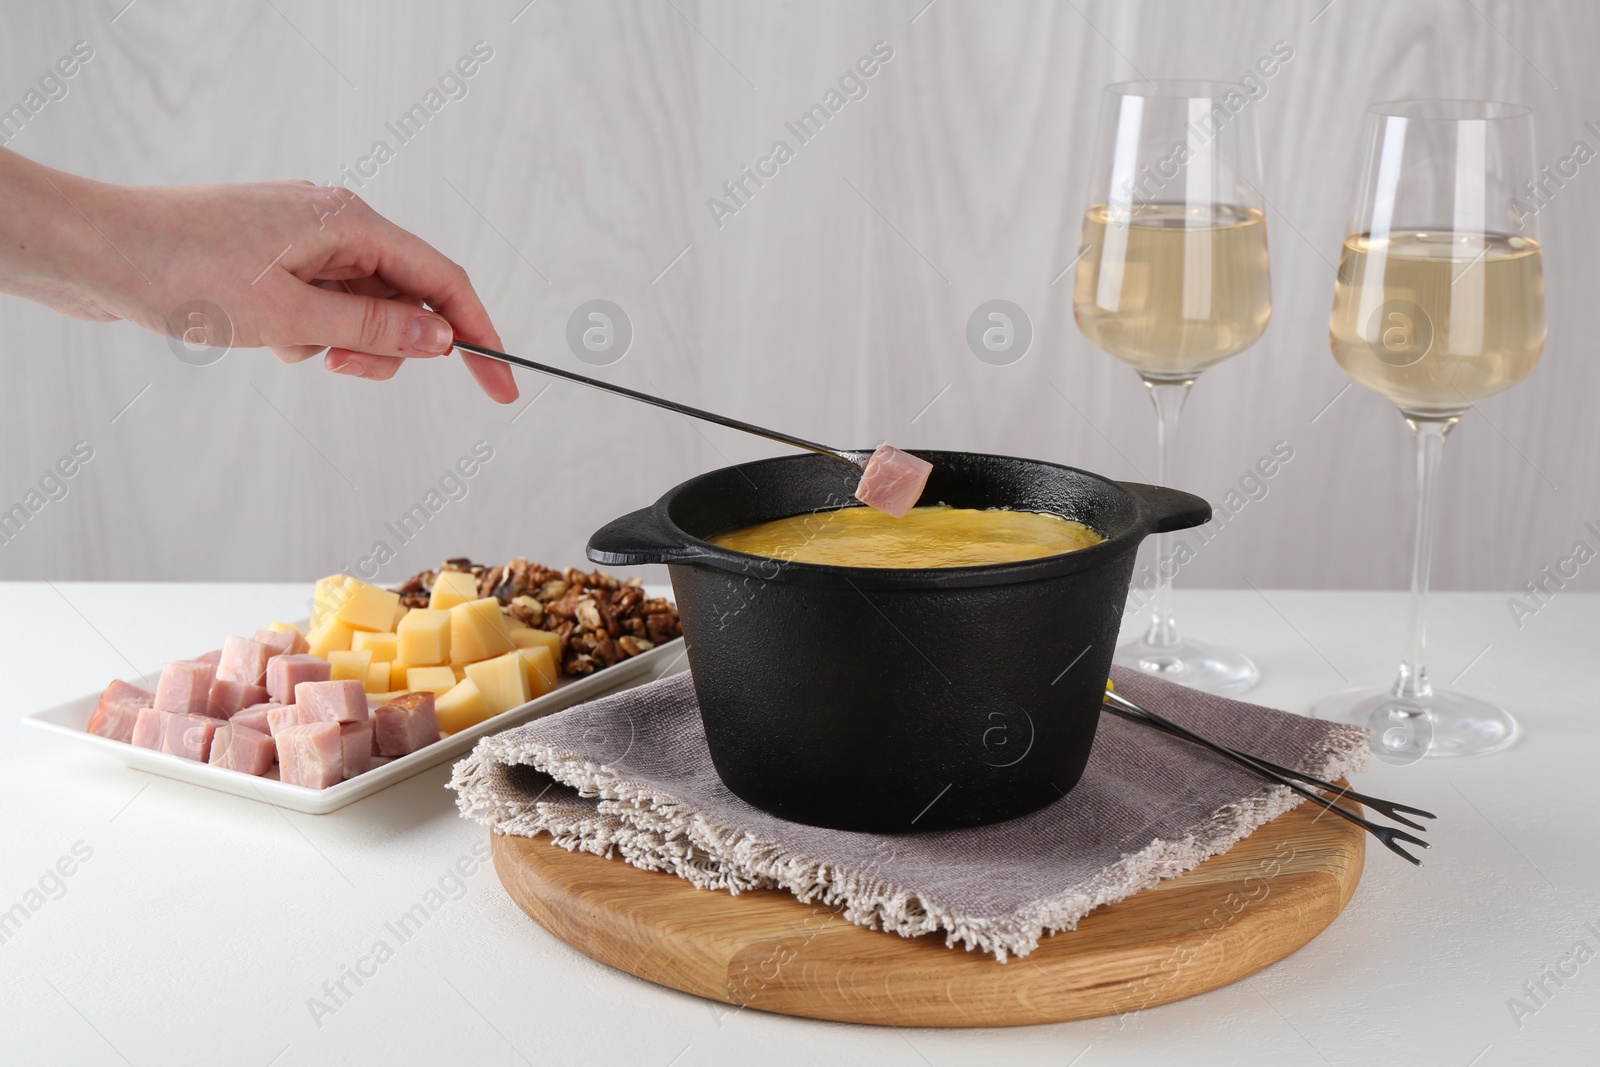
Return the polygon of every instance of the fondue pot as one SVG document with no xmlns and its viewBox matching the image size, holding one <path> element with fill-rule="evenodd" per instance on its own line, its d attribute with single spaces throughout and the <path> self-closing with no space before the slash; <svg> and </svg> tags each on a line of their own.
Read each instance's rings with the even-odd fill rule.
<svg viewBox="0 0 1600 1067">
<path fill-rule="evenodd" d="M 743 464 L 700 475 L 668 491 L 654 505 L 621 517 L 594 533 L 588 558 L 608 567 L 662 562 L 669 567 L 711 759 L 724 784 L 745 801 L 783 819 L 844 830 L 897 833 L 977 826 L 1030 813 L 1060 798 L 1077 783 L 1088 759 L 1138 546 L 1146 535 L 1196 526 L 1210 519 L 1211 507 L 1202 498 L 1168 488 L 1122 482 L 1049 462 L 975 453 L 919 452 L 935 466 L 919 503 L 1046 512 L 1083 522 L 1106 539 L 1084 550 L 1019 562 L 939 569 L 860 568 L 780 561 L 715 546 L 707 538 L 765 521 L 852 505 L 857 472 L 827 456 L 801 455 Z"/>
</svg>

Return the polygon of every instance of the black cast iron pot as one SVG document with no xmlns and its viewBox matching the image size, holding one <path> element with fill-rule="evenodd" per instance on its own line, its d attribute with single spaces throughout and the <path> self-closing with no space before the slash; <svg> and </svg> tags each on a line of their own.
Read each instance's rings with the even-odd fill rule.
<svg viewBox="0 0 1600 1067">
<path fill-rule="evenodd" d="M 919 452 L 935 466 L 920 503 L 1047 512 L 1086 523 L 1106 541 L 1072 553 L 1015 563 L 946 569 L 879 569 L 782 562 L 713 546 L 705 538 L 764 521 L 852 504 L 858 473 L 836 459 L 807 454 L 744 464 L 703 474 L 668 491 L 654 505 L 614 520 L 591 537 L 587 556 L 602 566 L 668 563 L 710 752 L 721 780 L 746 802 L 787 820 L 848 830 L 892 833 L 965 827 L 999 821 L 1040 809 L 1073 788 L 1087 763 L 1138 545 L 1145 535 L 1195 526 L 1210 519 L 1210 505 L 1196 496 L 1166 488 L 1112 481 L 1088 472 L 1040 461 L 974 453 Z"/>
</svg>

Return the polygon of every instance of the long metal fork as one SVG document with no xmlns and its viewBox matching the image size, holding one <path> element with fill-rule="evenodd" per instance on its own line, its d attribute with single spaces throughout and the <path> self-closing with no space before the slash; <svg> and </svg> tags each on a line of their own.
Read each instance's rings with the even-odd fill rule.
<svg viewBox="0 0 1600 1067">
<path fill-rule="evenodd" d="M 1422 861 L 1405 850 L 1398 842 L 1406 842 L 1425 849 L 1431 847 L 1429 843 L 1404 831 L 1379 825 L 1359 816 L 1328 799 L 1301 786 L 1279 768 L 1260 759 L 1215 743 L 1160 715 L 1108 690 L 1104 702 L 1106 709 L 1119 716 L 1145 725 L 1206 748 L 1270 781 L 1283 786 L 1367 831 L 1393 852 L 1417 866 L 1422 866 Z M 1360 795 L 1323 781 L 1320 787 L 1359 800 Z M 1432 814 L 1405 807 L 1410 811 L 1432 818 Z M 1419 829 L 1423 828 L 1402 818 L 1398 820 Z M 1386 805 L 1399 807 L 1385 801 Z M 1301 772 L 1293 772 L 1297 778 Z"/>
</svg>

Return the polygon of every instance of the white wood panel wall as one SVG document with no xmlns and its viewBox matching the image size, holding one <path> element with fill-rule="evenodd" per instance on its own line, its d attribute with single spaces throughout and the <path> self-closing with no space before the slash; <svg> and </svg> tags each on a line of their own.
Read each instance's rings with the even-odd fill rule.
<svg viewBox="0 0 1600 1067">
<path fill-rule="evenodd" d="M 1598 149 L 1600 8 L 1588 3 L 1335 1 L 992 3 L 962 0 L 811 4 L 690 0 L 625 3 L 224 3 L 107 0 L 82 4 L 6 4 L 0 41 L 0 101 L 9 106 L 81 38 L 96 55 L 10 146 L 56 166 L 120 182 L 177 183 L 296 177 L 329 180 L 362 156 L 478 40 L 494 57 L 360 192 L 381 211 L 467 265 L 511 349 L 582 370 L 562 342 L 569 312 L 601 296 L 624 306 L 637 333 L 629 354 L 602 375 L 831 442 L 977 449 L 1048 458 L 1135 480 L 1153 468 L 1152 412 L 1133 373 L 1084 342 L 1071 320 L 1070 277 L 1100 85 L 1137 76 L 1235 77 L 1282 39 L 1295 53 L 1257 106 L 1264 141 L 1276 308 L 1262 343 L 1202 378 L 1186 411 L 1178 484 L 1218 500 L 1278 440 L 1291 443 L 1295 457 L 1182 574 L 1188 585 L 1398 587 L 1408 576 L 1411 494 L 1408 433 L 1383 400 L 1347 385 L 1328 352 L 1326 322 L 1364 104 L 1401 95 L 1492 96 L 1536 107 L 1542 156 L 1554 162 L 1579 139 Z M 479 397 L 454 361 L 413 366 L 384 386 L 352 381 L 243 350 L 203 369 L 176 360 L 163 340 L 128 326 L 73 322 L 0 296 L 0 499 L 9 507 L 77 440 L 90 442 L 94 459 L 0 553 L 0 577 L 289 580 L 353 565 L 380 540 L 398 554 L 379 576 L 395 581 L 451 553 L 577 563 L 592 529 L 698 471 L 772 452 L 758 442 L 558 382 L 519 418 Z M 1440 588 L 1516 589 L 1600 527 L 1600 366 L 1592 356 L 1600 313 L 1600 165 L 1590 165 L 1544 211 L 1550 343 L 1534 377 L 1466 418 L 1447 448 L 1435 579 Z M 880 39 L 894 54 L 854 100 L 720 228 L 705 203 L 768 147 Z M 982 364 L 963 342 L 967 315 L 989 298 L 1014 300 L 1034 322 L 1033 350 L 1011 367 Z M 493 445 L 493 460 L 408 543 L 383 525 L 415 505 L 478 439 Z M 1575 583 L 1600 589 L 1600 564 Z M 523 377 L 527 398 L 547 383 Z"/>
</svg>

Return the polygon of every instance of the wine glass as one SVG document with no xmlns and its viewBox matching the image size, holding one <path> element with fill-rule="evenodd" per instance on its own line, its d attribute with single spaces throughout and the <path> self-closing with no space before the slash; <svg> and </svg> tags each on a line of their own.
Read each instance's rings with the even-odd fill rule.
<svg viewBox="0 0 1600 1067">
<path fill-rule="evenodd" d="M 1545 335 L 1541 252 L 1524 184 L 1536 177 L 1531 110 L 1519 105 L 1484 101 L 1412 100 L 1375 104 L 1367 112 L 1363 168 L 1336 281 L 1330 327 L 1332 352 L 1349 377 L 1395 404 L 1415 436 L 1418 485 L 1408 647 L 1393 686 L 1339 693 L 1316 704 L 1313 715 L 1370 727 L 1374 752 L 1390 762 L 1410 762 L 1425 756 L 1487 755 L 1514 742 L 1520 727 L 1506 710 L 1479 698 L 1431 687 L 1424 664 L 1425 619 L 1435 506 L 1435 481 L 1444 439 L 1466 409 L 1526 378 L 1541 357 Z"/>
<path fill-rule="evenodd" d="M 1149 81 L 1108 85 L 1103 92 L 1096 162 L 1082 232 L 1073 299 L 1076 324 L 1094 345 L 1135 368 L 1157 409 L 1158 483 L 1170 477 L 1180 410 L 1201 371 L 1250 347 L 1266 329 L 1271 307 L 1265 219 L 1258 187 L 1260 164 L 1252 101 L 1243 86 L 1227 82 Z M 1173 534 L 1156 537 L 1156 571 L 1152 621 L 1144 636 L 1117 649 L 1115 663 L 1216 694 L 1244 692 L 1260 680 L 1257 666 L 1242 653 L 1180 638 L 1172 612 Z"/>
</svg>

